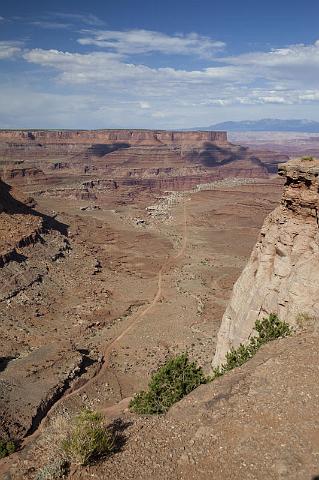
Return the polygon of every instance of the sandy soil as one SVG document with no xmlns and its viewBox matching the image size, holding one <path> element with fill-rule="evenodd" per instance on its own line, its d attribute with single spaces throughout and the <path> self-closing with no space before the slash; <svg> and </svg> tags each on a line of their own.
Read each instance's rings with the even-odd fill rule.
<svg viewBox="0 0 319 480">
<path fill-rule="evenodd" d="M 112 263 L 115 271 L 104 279 L 113 296 L 113 302 L 119 302 L 123 299 L 131 308 L 111 325 L 97 331 L 91 341 L 103 352 L 107 368 L 102 368 L 97 382 L 81 390 L 86 392 L 86 402 L 90 404 L 110 404 L 129 396 L 135 391 L 145 386 L 150 374 L 167 355 L 185 350 L 208 370 L 214 349 L 216 335 L 225 306 L 230 295 L 233 284 L 242 269 L 255 242 L 264 217 L 277 204 L 280 194 L 280 186 L 270 182 L 260 185 L 247 185 L 210 191 L 204 191 L 180 196 L 163 217 L 151 219 L 144 210 L 149 202 L 143 201 L 134 206 L 108 210 L 104 208 L 79 213 L 78 206 L 69 205 L 65 212 L 69 215 L 80 214 L 84 225 L 78 236 L 88 244 L 106 251 L 101 264 Z M 106 224 L 118 239 L 113 245 L 103 245 L 100 232 Z M 101 222 L 103 227 L 94 230 L 96 221 Z M 145 223 L 136 223 L 135 218 L 145 219 Z"/>
</svg>

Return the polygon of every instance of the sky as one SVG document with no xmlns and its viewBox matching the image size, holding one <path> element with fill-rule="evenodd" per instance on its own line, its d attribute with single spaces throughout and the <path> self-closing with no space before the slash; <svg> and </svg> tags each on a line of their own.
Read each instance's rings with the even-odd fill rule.
<svg viewBox="0 0 319 480">
<path fill-rule="evenodd" d="M 0 128 L 152 128 L 173 129 L 202 127 L 229 120 L 253 120 L 263 118 L 291 118 L 319 120 L 319 0 L 304 0 L 300 2 L 289 0 L 196 0 L 57 0 L 53 1 L 41 0 L 2 0 L 0 7 Z"/>
</svg>

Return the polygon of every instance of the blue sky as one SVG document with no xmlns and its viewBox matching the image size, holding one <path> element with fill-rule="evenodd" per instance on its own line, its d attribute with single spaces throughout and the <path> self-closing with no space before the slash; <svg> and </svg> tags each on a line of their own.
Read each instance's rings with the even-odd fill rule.
<svg viewBox="0 0 319 480">
<path fill-rule="evenodd" d="M 319 119 L 319 0 L 296 2 L 282 0 L 255 1 L 173 0 L 120 0 L 114 1 L 104 0 L 57 0 L 53 2 L 33 0 L 26 1 L 5 0 L 0 7 L 0 128 L 178 128 L 208 125 L 227 120 L 257 119 L 266 117 Z"/>
</svg>

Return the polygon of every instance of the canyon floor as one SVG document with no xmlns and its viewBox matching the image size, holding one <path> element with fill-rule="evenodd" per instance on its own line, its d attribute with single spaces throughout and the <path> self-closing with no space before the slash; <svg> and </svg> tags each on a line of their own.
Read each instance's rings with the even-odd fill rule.
<svg viewBox="0 0 319 480">
<path fill-rule="evenodd" d="M 271 178 L 246 184 L 242 181 L 225 181 L 209 190 L 168 193 L 161 195 L 145 194 L 131 205 L 124 205 L 114 199 L 102 203 L 37 196 L 37 210 L 48 215 L 54 213 L 56 222 L 68 226 L 70 249 L 54 261 L 53 274 L 44 275 L 40 285 L 35 282 L 6 302 L 6 319 L 3 326 L 3 348 L 7 362 L 0 379 L 11 385 L 9 407 L 5 411 L 8 423 L 20 413 L 20 424 L 16 434 L 30 434 L 24 444 L 29 447 L 10 458 L 12 478 L 28 478 L 28 470 L 34 471 L 34 456 L 28 454 L 46 429 L 50 419 L 62 413 L 76 411 L 84 405 L 104 411 L 111 416 L 121 413 L 127 406 L 127 399 L 147 384 L 151 374 L 168 355 L 185 351 L 208 372 L 222 315 L 233 286 L 247 260 L 265 216 L 279 202 L 282 186 L 277 180 Z M 13 323 L 13 316 L 20 311 L 19 322 Z M 59 390 L 51 389 L 59 378 Z M 5 341 L 10 336 L 15 342 Z"/>
</svg>

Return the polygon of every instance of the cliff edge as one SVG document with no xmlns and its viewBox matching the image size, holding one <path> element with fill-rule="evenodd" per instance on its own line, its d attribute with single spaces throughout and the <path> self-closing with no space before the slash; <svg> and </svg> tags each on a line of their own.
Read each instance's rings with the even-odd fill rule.
<svg viewBox="0 0 319 480">
<path fill-rule="evenodd" d="M 319 220 L 318 216 L 319 204 L 319 160 L 300 159 L 279 165 L 278 174 L 286 178 L 283 195 L 281 203 L 266 219 L 247 265 L 234 286 L 232 297 L 223 317 L 218 337 L 213 365 L 218 365 L 223 362 L 226 353 L 232 347 L 236 347 L 247 340 L 251 334 L 255 321 L 271 313 L 276 313 L 279 317 L 293 325 L 319 318 Z"/>
</svg>

